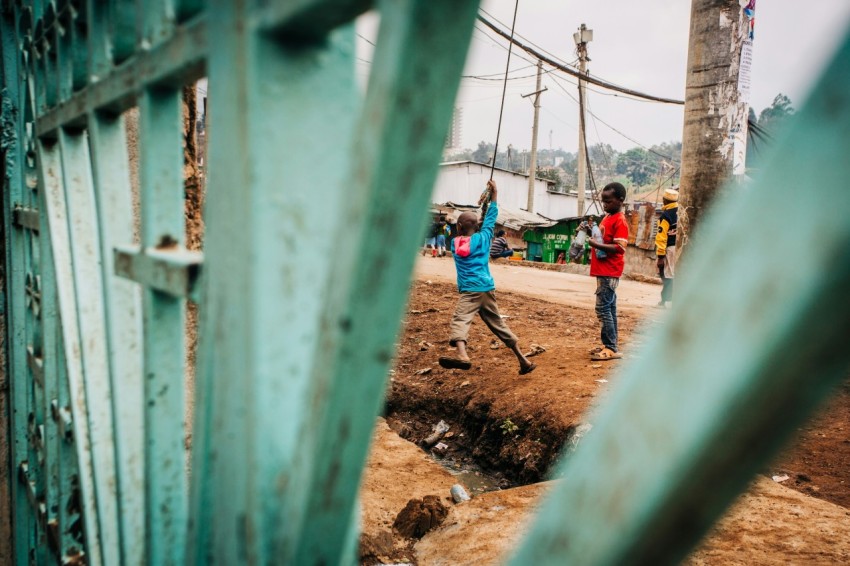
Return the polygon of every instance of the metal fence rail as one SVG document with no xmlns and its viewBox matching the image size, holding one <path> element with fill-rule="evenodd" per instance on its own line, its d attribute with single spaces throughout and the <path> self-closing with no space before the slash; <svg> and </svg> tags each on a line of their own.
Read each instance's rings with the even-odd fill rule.
<svg viewBox="0 0 850 566">
<path fill-rule="evenodd" d="M 378 3 L 381 25 L 366 97 L 355 85 L 352 19 L 372 6 L 364 0 L 294 0 L 289 2 L 62 0 L 3 2 L 0 23 L 3 82 L 0 145 L 4 156 L 3 217 L 6 242 L 6 305 L 15 563 L 159 564 L 353 564 L 358 532 L 357 489 L 384 388 L 439 157 L 478 3 L 452 0 L 387 0 Z M 845 47 L 757 186 L 719 210 L 704 226 L 706 233 L 731 234 L 743 213 L 787 218 L 801 183 L 828 209 L 801 208 L 794 213 L 811 233 L 783 232 L 766 221 L 734 249 L 720 236 L 695 249 L 689 280 L 680 287 L 679 304 L 599 414 L 597 426 L 564 470 L 567 478 L 550 499 L 515 563 L 667 563 L 680 558 L 849 365 L 842 341 L 849 329 L 850 303 L 841 292 L 850 282 L 847 164 L 850 124 L 850 47 Z M 184 250 L 181 87 L 209 75 L 209 126 L 205 256 Z M 198 301 L 201 317 L 190 472 L 184 445 L 184 317 L 187 297 Z M 141 241 L 134 241 L 134 211 L 123 111 L 139 108 Z M 668 370 L 660 375 L 651 365 L 663 355 Z M 787 271 L 784 258 L 796 257 L 800 268 Z M 310 157 L 324 154 L 320 170 Z"/>
<path fill-rule="evenodd" d="M 353 18 L 372 7 L 362 0 L 253 3 L 156 0 L 4 2 L 0 33 L 3 43 L 4 220 L 7 234 L 9 371 L 12 394 L 12 465 L 20 479 L 13 489 L 15 555 L 19 564 L 54 561 L 117 564 L 351 562 L 357 537 L 356 492 L 404 303 L 415 250 L 477 7 L 475 2 L 403 0 L 381 3 L 382 27 L 366 99 L 358 91 L 354 77 Z M 211 132 L 205 257 L 184 250 L 181 87 L 209 73 Z M 184 442 L 184 312 L 187 296 L 198 298 L 201 315 L 192 470 L 187 475 Z M 139 111 L 141 242 L 133 241 L 134 213 L 123 111 Z M 361 243 L 377 238 L 399 244 L 379 251 Z M 366 304 L 364 289 L 383 294 L 378 304 Z M 321 176 L 309 157 L 324 154 Z M 300 240 L 308 227 L 315 234 L 308 243 Z M 194 285 L 203 263 L 204 286 Z"/>
</svg>

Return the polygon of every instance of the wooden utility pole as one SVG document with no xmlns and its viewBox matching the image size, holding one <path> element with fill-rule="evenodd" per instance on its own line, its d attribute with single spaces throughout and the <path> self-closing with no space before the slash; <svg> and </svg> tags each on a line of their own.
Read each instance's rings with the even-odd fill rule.
<svg viewBox="0 0 850 566">
<path fill-rule="evenodd" d="M 750 69 L 755 1 L 750 1 L 744 8 L 739 0 L 693 0 L 691 15 L 680 187 L 679 230 L 684 234 L 683 245 L 720 188 L 734 175 L 743 175 L 746 145 Z"/>
<path fill-rule="evenodd" d="M 541 90 L 542 72 L 542 61 L 538 60 L 537 68 L 536 87 L 535 92 L 527 95 L 523 95 L 524 98 L 534 96 L 534 108 L 533 129 L 531 150 L 528 187 L 527 208 L 528 212 L 534 212 L 534 184 L 536 171 L 538 130 L 539 120 L 540 96 L 546 89 Z"/>
<path fill-rule="evenodd" d="M 579 137 L 577 161 L 577 216 L 583 216 L 585 209 L 585 197 L 587 182 L 587 155 L 585 129 L 584 130 L 585 117 L 586 82 L 579 77 Z M 578 32 L 573 34 L 579 61 L 579 70 L 583 76 L 587 74 L 587 64 L 590 60 L 588 56 L 587 45 L 593 39 L 593 31 L 587 28 L 585 24 L 581 24 Z"/>
</svg>

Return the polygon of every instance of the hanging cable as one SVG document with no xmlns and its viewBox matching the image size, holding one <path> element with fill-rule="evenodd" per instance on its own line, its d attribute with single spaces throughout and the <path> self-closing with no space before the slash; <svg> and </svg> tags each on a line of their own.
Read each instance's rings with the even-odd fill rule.
<svg viewBox="0 0 850 566">
<path fill-rule="evenodd" d="M 583 75 L 578 71 L 560 63 L 532 48 L 514 39 L 514 31 L 512 27 L 510 36 L 503 31 L 480 14 L 477 19 L 495 32 L 530 55 L 570 75 L 581 78 L 586 82 L 611 90 L 652 101 L 683 105 L 685 101 L 651 95 L 630 89 L 599 79 L 587 75 Z"/>
<path fill-rule="evenodd" d="M 579 81 L 579 99 L 580 115 L 579 125 L 582 138 L 585 149 L 585 158 L 591 190 L 591 204 L 581 215 L 583 216 L 589 213 L 591 207 L 595 207 L 598 214 L 602 215 L 602 209 L 599 201 L 597 189 L 593 173 L 589 149 L 587 144 L 585 112 L 585 101 L 583 92 L 581 86 L 581 81 Z M 577 187 L 577 191 L 585 191 L 585 187 Z M 586 196 L 582 193 L 582 197 Z"/>
<path fill-rule="evenodd" d="M 510 71 L 510 63 L 512 51 L 514 31 L 515 27 L 519 0 L 516 0 L 511 29 L 510 37 L 511 41 L 509 45 L 504 78 L 499 117 L 490 174 L 490 180 L 493 180 L 494 171 L 498 154 L 498 146 L 503 115 L 508 76 Z M 489 185 L 484 191 L 479 199 L 479 203 L 482 207 L 482 218 L 485 214 L 491 198 L 491 191 Z"/>
</svg>

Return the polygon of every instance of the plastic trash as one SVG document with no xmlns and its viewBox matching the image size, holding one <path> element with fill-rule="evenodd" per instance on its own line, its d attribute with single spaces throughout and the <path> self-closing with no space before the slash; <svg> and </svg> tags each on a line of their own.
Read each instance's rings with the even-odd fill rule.
<svg viewBox="0 0 850 566">
<path fill-rule="evenodd" d="M 455 484 L 451 487 L 450 491 L 452 498 L 455 503 L 459 503 L 469 501 L 470 497 L 463 486 L 460 484 Z"/>
</svg>

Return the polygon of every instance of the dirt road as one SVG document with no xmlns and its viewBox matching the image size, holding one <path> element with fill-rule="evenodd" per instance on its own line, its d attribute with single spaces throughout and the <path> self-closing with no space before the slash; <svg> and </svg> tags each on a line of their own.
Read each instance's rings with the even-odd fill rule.
<svg viewBox="0 0 850 566">
<path fill-rule="evenodd" d="M 543 270 L 504 263 L 491 263 L 491 271 L 498 291 L 508 291 L 542 299 L 561 304 L 578 307 L 593 308 L 595 300 L 595 280 L 589 276 Z M 643 310 L 656 304 L 659 300 L 660 286 L 622 279 L 618 288 L 618 310 Z M 456 278 L 454 262 L 449 258 L 418 257 L 415 274 L 417 279 L 455 284 Z"/>
<path fill-rule="evenodd" d="M 592 419 L 592 408 L 618 379 L 616 368 L 621 362 L 600 365 L 589 360 L 588 349 L 599 342 L 599 326 L 593 311 L 594 281 L 588 277 L 510 265 L 493 265 L 501 309 L 525 349 L 534 341 L 547 349 L 534 359 L 539 367 L 529 376 L 518 377 L 516 359 L 476 320 L 468 340 L 474 367 L 468 371 L 442 369 L 436 359 L 448 351 L 448 326 L 457 296 L 451 259 L 419 258 L 409 306 L 387 395 L 386 424 L 380 424 L 362 492 L 364 536 L 361 547 L 363 563 L 494 564 L 516 545 L 549 470 L 565 441 Z M 841 388 L 819 417 L 802 428 L 798 440 L 755 483 L 687 564 L 848 564 L 850 552 L 850 436 L 850 388 Z M 653 308 L 660 287 L 624 280 L 618 293 L 622 344 L 626 359 L 639 354 L 644 331 L 662 312 Z M 498 487 L 522 486 L 486 493 L 475 491 L 473 501 L 455 507 L 447 497 L 447 485 L 464 479 L 451 476 L 414 443 L 431 433 L 431 427 L 442 419 L 452 427 L 443 440 L 442 459 L 449 469 L 476 465 Z M 448 518 L 420 540 L 399 535 L 392 522 L 409 498 L 436 494 L 449 510 Z M 780 485 L 767 478 L 779 474 L 790 478 Z"/>
</svg>

